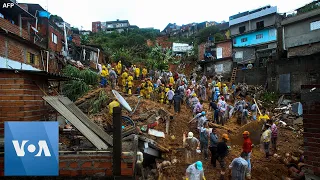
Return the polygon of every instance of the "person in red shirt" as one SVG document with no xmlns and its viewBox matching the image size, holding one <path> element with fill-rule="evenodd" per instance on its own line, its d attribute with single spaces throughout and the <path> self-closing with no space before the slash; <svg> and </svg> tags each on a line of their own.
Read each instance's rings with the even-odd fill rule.
<svg viewBox="0 0 320 180">
<path fill-rule="evenodd" d="M 252 143 L 249 137 L 250 133 L 248 131 L 244 131 L 243 134 L 244 141 L 243 144 L 243 152 L 246 153 L 247 157 L 246 155 L 246 160 L 248 163 L 248 168 L 247 175 L 246 175 L 249 180 L 251 176 L 250 174 L 251 172 L 251 165 L 250 160 L 252 149 Z"/>
</svg>

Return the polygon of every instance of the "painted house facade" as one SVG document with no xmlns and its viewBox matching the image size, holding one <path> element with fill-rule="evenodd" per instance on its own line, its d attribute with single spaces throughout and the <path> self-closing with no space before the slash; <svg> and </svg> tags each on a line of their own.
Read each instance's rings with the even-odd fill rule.
<svg viewBox="0 0 320 180">
<path fill-rule="evenodd" d="M 233 54 L 234 61 L 240 64 L 245 65 L 251 63 L 255 66 L 260 67 L 266 66 L 266 63 L 271 59 L 277 59 L 278 55 L 278 38 L 279 36 L 278 29 L 280 25 L 281 16 L 278 15 L 276 6 L 266 6 L 261 8 L 250 11 L 243 12 L 229 17 L 229 22 L 230 34 L 233 40 L 234 53 Z"/>
<path fill-rule="evenodd" d="M 130 29 L 139 29 L 139 27 L 134 25 L 130 25 L 129 21 L 127 20 L 121 20 L 117 19 L 116 21 L 110 21 L 102 22 L 98 21 L 96 22 L 92 22 L 92 32 L 96 33 L 97 32 L 103 31 L 104 32 L 110 33 L 115 31 L 120 33 L 126 31 Z"/>
</svg>

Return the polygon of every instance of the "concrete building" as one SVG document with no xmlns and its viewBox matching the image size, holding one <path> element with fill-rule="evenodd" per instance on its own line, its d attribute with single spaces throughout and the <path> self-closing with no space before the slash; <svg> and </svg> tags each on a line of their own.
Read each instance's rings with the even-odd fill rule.
<svg viewBox="0 0 320 180">
<path fill-rule="evenodd" d="M 266 66 L 267 61 L 277 59 L 279 51 L 277 50 L 279 46 L 278 38 L 282 35 L 278 33 L 278 29 L 280 26 L 281 16 L 277 14 L 277 7 L 266 6 L 261 8 L 250 11 L 243 12 L 229 17 L 229 21 L 230 33 L 233 40 L 234 53 L 233 54 L 234 61 L 240 64 L 246 65 L 250 62 L 254 64 L 254 66 L 259 67 Z"/>
<path fill-rule="evenodd" d="M 320 84 L 320 14 L 320 8 L 318 8 L 313 10 L 301 13 L 298 12 L 295 16 L 286 18 L 282 22 L 283 42 L 283 48 L 287 53 L 285 59 L 276 62 L 268 67 L 269 75 L 273 74 L 274 81 L 270 83 L 272 90 L 277 90 L 281 93 L 301 93 L 301 85 Z"/>
<path fill-rule="evenodd" d="M 127 20 L 121 20 L 117 19 L 116 21 L 111 21 L 103 22 L 97 21 L 99 22 L 92 22 L 92 32 L 96 32 L 103 31 L 109 33 L 116 31 L 120 33 L 124 31 L 126 31 L 130 29 L 139 29 L 139 27 L 134 25 L 130 25 L 129 21 Z"/>
</svg>

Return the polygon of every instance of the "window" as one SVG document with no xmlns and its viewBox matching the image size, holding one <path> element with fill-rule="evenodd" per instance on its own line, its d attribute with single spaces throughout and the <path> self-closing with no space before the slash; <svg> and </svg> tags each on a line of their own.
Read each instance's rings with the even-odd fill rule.
<svg viewBox="0 0 320 180">
<path fill-rule="evenodd" d="M 263 34 L 257 34 L 256 37 L 256 39 L 262 39 L 263 38 Z"/>
<path fill-rule="evenodd" d="M 57 37 L 53 32 L 52 34 L 52 42 L 56 44 L 57 44 Z"/>
<path fill-rule="evenodd" d="M 233 44 L 236 44 L 236 39 L 233 39 Z"/>
<path fill-rule="evenodd" d="M 243 38 L 242 37 L 241 42 L 247 42 L 247 38 Z"/>
<path fill-rule="evenodd" d="M 217 59 L 223 58 L 222 57 L 222 48 L 217 48 L 216 51 L 217 55 Z"/>
<path fill-rule="evenodd" d="M 235 58 L 238 59 L 243 59 L 243 51 L 240 51 L 235 53 Z"/>
<path fill-rule="evenodd" d="M 240 28 L 239 26 L 239 33 L 244 33 L 246 29 L 245 30 L 245 26 L 241 26 Z"/>
<path fill-rule="evenodd" d="M 27 53 L 27 58 L 26 56 L 27 60 L 27 63 L 37 65 L 39 65 L 39 60 L 38 56 L 32 53 L 28 52 Z"/>
<path fill-rule="evenodd" d="M 256 23 L 256 28 L 259 29 L 263 29 L 264 27 L 264 21 L 260 21 Z"/>
<path fill-rule="evenodd" d="M 276 29 L 270 29 L 269 32 L 269 36 L 271 37 L 275 37 L 276 35 Z"/>
<path fill-rule="evenodd" d="M 310 24 L 310 29 L 311 31 L 315 30 L 319 30 L 320 28 L 320 19 L 319 21 L 315 21 L 311 23 Z"/>
</svg>

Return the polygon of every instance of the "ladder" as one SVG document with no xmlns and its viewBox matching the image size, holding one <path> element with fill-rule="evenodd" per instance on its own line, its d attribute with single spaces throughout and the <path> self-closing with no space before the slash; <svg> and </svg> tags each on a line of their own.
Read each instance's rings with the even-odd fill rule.
<svg viewBox="0 0 320 180">
<path fill-rule="evenodd" d="M 237 71 L 237 67 L 233 68 L 231 79 L 231 80 L 230 84 L 234 82 L 235 82 L 236 75 Z"/>
</svg>

